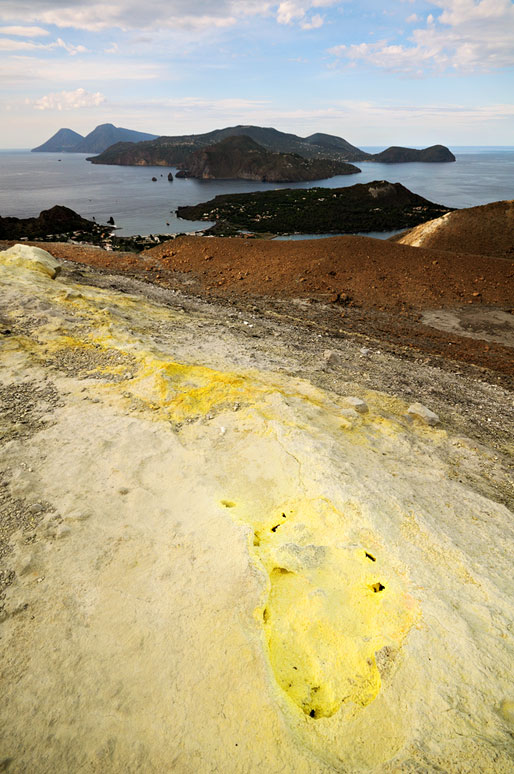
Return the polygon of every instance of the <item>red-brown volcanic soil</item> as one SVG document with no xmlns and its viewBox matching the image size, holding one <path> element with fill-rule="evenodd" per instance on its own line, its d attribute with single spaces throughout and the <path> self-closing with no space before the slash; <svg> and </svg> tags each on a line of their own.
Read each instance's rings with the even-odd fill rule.
<svg viewBox="0 0 514 774">
<path fill-rule="evenodd" d="M 507 200 L 470 208 L 454 211 L 442 217 L 411 229 L 403 234 L 391 238 L 392 241 L 402 244 L 454 252 L 462 250 L 476 254 L 514 259 L 514 201 Z"/>
<path fill-rule="evenodd" d="M 265 313 L 277 312 L 285 318 L 337 334 L 351 332 L 382 341 L 382 345 L 420 352 L 451 363 L 467 362 L 503 376 L 514 373 L 514 361 L 509 339 L 513 331 L 506 313 L 511 313 L 514 305 L 514 264 L 509 260 L 495 257 L 414 247 L 364 237 L 345 236 L 317 240 L 279 241 L 233 238 L 180 237 L 139 254 L 117 253 L 60 243 L 38 244 L 58 258 L 87 264 L 114 273 L 126 273 L 160 285 L 239 306 L 252 303 Z M 420 322 L 423 311 L 441 309 L 454 310 L 465 309 L 469 336 L 440 330 Z M 503 344 L 490 340 L 484 318 L 488 310 L 503 313 L 505 321 L 499 327 L 506 330 Z M 470 323 L 469 307 L 479 309 L 481 322 L 476 331 Z M 301 310 L 293 299 L 303 299 Z"/>
</svg>

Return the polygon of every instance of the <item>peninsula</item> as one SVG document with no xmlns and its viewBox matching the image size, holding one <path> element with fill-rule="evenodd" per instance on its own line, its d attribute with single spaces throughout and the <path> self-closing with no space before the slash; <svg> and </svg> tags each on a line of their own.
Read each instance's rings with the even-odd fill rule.
<svg viewBox="0 0 514 774">
<path fill-rule="evenodd" d="M 177 215 L 183 219 L 217 221 L 211 232 L 222 236 L 244 228 L 259 233 L 284 234 L 298 232 L 317 234 L 322 233 L 348 233 L 391 230 L 411 227 L 448 213 L 451 208 L 436 204 L 410 191 L 401 184 L 384 181 L 375 181 L 369 183 L 337 188 L 288 189 L 240 194 L 220 195 L 209 201 L 193 206 L 185 206 L 177 208 Z"/>
</svg>

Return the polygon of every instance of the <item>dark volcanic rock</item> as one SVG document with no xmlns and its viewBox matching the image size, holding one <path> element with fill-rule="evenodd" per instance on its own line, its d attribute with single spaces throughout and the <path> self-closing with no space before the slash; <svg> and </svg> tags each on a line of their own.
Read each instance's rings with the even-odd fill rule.
<svg viewBox="0 0 514 774">
<path fill-rule="evenodd" d="M 379 160 L 388 160 L 388 156 L 394 156 L 394 161 L 451 161 L 455 160 L 450 151 L 442 146 L 437 146 L 419 151 L 407 148 L 389 149 L 379 154 L 373 155 L 361 150 L 344 139 L 340 137 L 323 133 L 316 133 L 305 138 L 289 133 L 281 132 L 273 128 L 248 125 L 239 125 L 196 135 L 163 136 L 156 139 L 142 142 L 119 142 L 123 140 L 134 140 L 134 137 L 117 137 L 116 144 L 108 148 L 98 156 L 87 159 L 96 164 L 170 166 L 186 165 L 192 153 L 215 144 L 230 137 L 248 137 L 268 151 L 292 154 L 297 154 L 306 159 L 319 159 L 352 162 Z"/>
<path fill-rule="evenodd" d="M 14 217 L 0 217 L 0 239 L 17 239 L 23 237 L 30 239 L 42 238 L 51 234 L 66 234 L 74 231 L 93 232 L 100 227 L 91 221 L 83 218 L 75 212 L 67 207 L 56 205 L 50 209 L 42 211 L 37 218 L 22 219 Z"/>
<path fill-rule="evenodd" d="M 284 182 L 307 181 L 360 172 L 359 168 L 344 162 L 327 159 L 306 159 L 296 154 L 274 153 L 265 149 L 249 137 L 243 136 L 229 137 L 211 146 L 194 152 L 186 163 L 188 173 L 190 177 L 205 179 L 241 179 L 268 182 Z"/>
<path fill-rule="evenodd" d="M 118 127 L 111 124 L 103 124 L 98 126 L 91 132 L 74 148 L 74 152 L 87 153 L 101 153 L 109 147 L 116 143 L 123 142 L 138 142 L 156 139 L 156 135 Z"/>
<path fill-rule="evenodd" d="M 180 170 L 176 173 L 175 177 L 177 178 L 184 179 L 189 177 L 189 174 L 184 170 Z"/>
<path fill-rule="evenodd" d="M 283 190 L 243 194 L 221 195 L 212 200 L 195 206 L 179 207 L 177 211 L 178 216 L 186 219 L 216 221 L 221 225 L 212 229 L 214 233 L 223 234 L 242 228 L 255 232 L 264 232 L 280 234 L 299 232 L 308 233 L 347 233 L 394 230 L 419 224 L 440 216 L 450 211 L 447 207 L 433 203 L 410 191 L 399 183 L 392 184 L 386 181 L 376 181 L 342 188 L 283 189 Z"/>
<path fill-rule="evenodd" d="M 125 142 L 136 143 L 156 139 L 157 135 L 127 129 L 108 124 L 103 124 L 98 126 L 85 137 L 69 129 L 61 129 L 45 143 L 33 149 L 33 152 L 64 152 L 87 153 L 101 153 L 115 143 Z"/>
<path fill-rule="evenodd" d="M 32 152 L 73 152 L 78 143 L 84 139 L 83 136 L 72 130 L 67 128 L 62 128 L 43 144 L 33 149 Z"/>
<path fill-rule="evenodd" d="M 455 162 L 455 157 L 447 147 L 440 145 L 435 145 L 424 149 L 416 149 L 394 146 L 390 147 L 378 154 L 372 155 L 372 160 L 384 163 L 426 162 L 432 163 L 443 162 Z"/>
<path fill-rule="evenodd" d="M 171 182 L 173 181 L 173 176 L 171 172 L 170 172 L 167 177 L 168 181 Z"/>
</svg>

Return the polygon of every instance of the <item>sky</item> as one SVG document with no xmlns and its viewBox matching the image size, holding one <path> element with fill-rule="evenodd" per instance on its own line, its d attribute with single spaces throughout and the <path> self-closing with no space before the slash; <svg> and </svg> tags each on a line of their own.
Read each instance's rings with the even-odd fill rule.
<svg viewBox="0 0 514 774">
<path fill-rule="evenodd" d="M 390 0 L 386 3 L 360 0 L 149 0 L 0 0 L 0 148 L 28 148 L 42 143 L 63 126 L 85 135 L 102 122 L 162 135 L 197 133 L 238 124 L 270 126 L 304 136 L 320 131 L 341 136 L 357 146 L 413 145 L 514 145 L 514 2 L 510 0 Z"/>
</svg>

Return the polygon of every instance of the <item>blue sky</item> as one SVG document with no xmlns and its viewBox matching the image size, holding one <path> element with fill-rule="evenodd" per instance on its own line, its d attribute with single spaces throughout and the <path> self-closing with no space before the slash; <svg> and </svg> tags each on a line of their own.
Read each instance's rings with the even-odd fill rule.
<svg viewBox="0 0 514 774">
<path fill-rule="evenodd" d="M 63 125 L 85 134 L 104 121 L 161 135 L 200 132 L 240 123 L 269 126 L 303 135 L 318 131 L 340 135 L 356 145 L 426 145 L 438 142 L 448 145 L 514 145 L 514 3 L 510 0 L 390 0 L 387 5 L 367 0 L 289 0 L 277 3 L 263 0 L 99 0 L 2 0 L 0 7 L 0 68 L 1 98 L 0 147 L 30 147 L 43 141 Z"/>
</svg>

